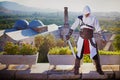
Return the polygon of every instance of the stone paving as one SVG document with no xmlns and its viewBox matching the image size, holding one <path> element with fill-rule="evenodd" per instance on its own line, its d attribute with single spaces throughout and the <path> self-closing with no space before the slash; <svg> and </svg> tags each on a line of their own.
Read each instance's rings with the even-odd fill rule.
<svg viewBox="0 0 120 80">
<path fill-rule="evenodd" d="M 73 65 L 60 65 L 56 66 L 56 70 L 55 68 L 54 70 L 52 64 L 50 67 L 49 63 L 39 63 L 35 65 L 33 65 L 31 69 L 30 68 L 29 70 L 27 65 L 10 65 L 7 69 L 5 65 L 0 64 L 0 80 L 62 80 L 64 79 L 69 80 L 73 79 L 71 80 L 106 80 L 110 79 L 114 80 L 116 79 L 120 79 L 120 65 L 102 65 L 102 70 L 103 70 L 105 74 L 103 75 L 99 75 L 96 71 L 95 66 L 91 63 L 84 63 L 79 70 L 80 75 L 74 75 L 73 70 Z"/>
</svg>

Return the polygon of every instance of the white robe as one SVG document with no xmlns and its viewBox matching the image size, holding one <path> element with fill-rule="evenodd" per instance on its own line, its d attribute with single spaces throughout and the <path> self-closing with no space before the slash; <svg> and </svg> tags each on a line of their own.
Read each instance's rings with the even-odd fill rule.
<svg viewBox="0 0 120 80">
<path fill-rule="evenodd" d="M 95 17 L 90 15 L 87 17 L 86 18 L 83 14 L 83 21 L 84 23 L 94 27 L 94 31 L 99 32 L 101 32 L 101 27 L 99 26 L 99 22 L 98 21 Z M 71 29 L 75 30 L 77 27 L 81 28 L 79 29 L 84 28 L 89 28 L 92 29 L 89 27 L 84 25 L 82 26 L 78 26 L 80 25 L 81 25 L 82 21 L 78 18 L 77 18 L 71 27 Z M 83 48 L 83 43 L 84 39 L 79 36 L 79 38 L 77 44 L 77 48 L 78 52 L 77 55 L 80 59 L 81 54 L 82 46 Z M 96 49 L 97 51 L 97 49 L 91 45 L 90 40 L 89 42 L 90 54 L 90 58 L 93 58 L 97 53 Z M 93 36 L 92 41 L 96 44 L 94 37 Z"/>
</svg>

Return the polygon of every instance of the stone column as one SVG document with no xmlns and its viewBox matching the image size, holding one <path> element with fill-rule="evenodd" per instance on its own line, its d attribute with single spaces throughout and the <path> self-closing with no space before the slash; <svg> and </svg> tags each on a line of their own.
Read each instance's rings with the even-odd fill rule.
<svg viewBox="0 0 120 80">
<path fill-rule="evenodd" d="M 68 7 L 64 7 L 64 27 L 67 28 L 69 27 L 68 18 Z"/>
<path fill-rule="evenodd" d="M 62 28 L 61 35 L 62 35 L 62 39 L 66 40 L 65 39 L 65 35 L 66 36 L 69 30 L 68 15 L 68 7 L 64 7 L 64 24 Z"/>
</svg>

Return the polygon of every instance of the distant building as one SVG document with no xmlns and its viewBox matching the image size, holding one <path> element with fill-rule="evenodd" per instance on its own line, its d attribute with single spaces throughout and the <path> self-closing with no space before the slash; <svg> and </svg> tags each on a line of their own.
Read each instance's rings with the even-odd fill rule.
<svg viewBox="0 0 120 80">
<path fill-rule="evenodd" d="M 26 20 L 17 20 L 14 25 L 14 29 L 20 30 L 27 29 L 29 24 L 30 23 Z"/>
<path fill-rule="evenodd" d="M 29 28 L 30 28 L 36 31 L 37 32 L 41 33 L 44 32 L 48 31 L 48 27 L 43 24 L 40 20 L 34 20 L 29 23 Z"/>
<path fill-rule="evenodd" d="M 7 41 L 9 41 L 15 43 L 15 44 L 26 43 L 34 45 L 34 40 L 35 36 L 45 34 L 51 33 L 55 35 L 57 37 L 59 37 L 59 26 L 55 25 L 56 24 L 45 25 L 39 20 L 34 20 L 29 23 L 25 20 L 20 20 L 16 21 L 16 22 L 13 28 L 12 29 L 8 29 L 1 31 L 0 32 L 0 50 L 2 51 L 4 46 Z"/>
</svg>

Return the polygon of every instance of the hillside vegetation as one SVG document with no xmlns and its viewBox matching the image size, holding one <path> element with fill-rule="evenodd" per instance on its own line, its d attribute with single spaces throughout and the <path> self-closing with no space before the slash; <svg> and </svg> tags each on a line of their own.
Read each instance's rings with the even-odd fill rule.
<svg viewBox="0 0 120 80">
<path fill-rule="evenodd" d="M 13 14 L 9 15 L 8 14 L 2 15 L 0 15 L 0 30 L 12 28 L 13 27 L 16 20 L 21 19 L 25 19 L 29 21 L 29 22 L 35 19 L 38 19 L 42 21 L 45 25 L 51 24 L 55 23 L 53 24 L 62 25 L 64 24 L 64 17 L 63 12 L 59 12 L 47 13 L 39 13 L 35 12 L 37 13 L 33 13 L 25 14 L 26 13 L 22 14 L 15 14 L 11 15 Z M 103 14 L 99 15 L 101 14 L 97 15 L 96 13 L 96 15 L 100 22 L 100 26 L 104 29 L 108 30 L 113 32 L 114 31 L 118 33 L 119 33 L 120 29 L 120 15 L 119 17 L 116 13 L 116 16 L 111 15 L 113 16 L 108 15 L 100 16 Z M 76 13 L 69 12 L 69 23 L 71 26 L 77 16 L 80 14 Z"/>
</svg>

